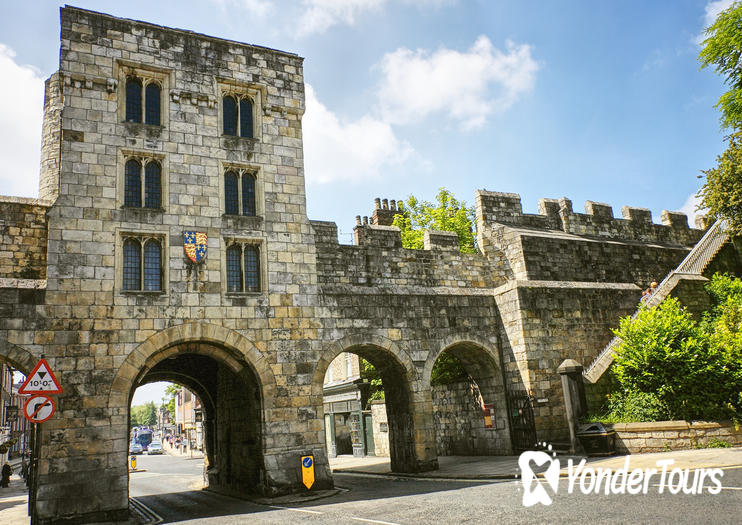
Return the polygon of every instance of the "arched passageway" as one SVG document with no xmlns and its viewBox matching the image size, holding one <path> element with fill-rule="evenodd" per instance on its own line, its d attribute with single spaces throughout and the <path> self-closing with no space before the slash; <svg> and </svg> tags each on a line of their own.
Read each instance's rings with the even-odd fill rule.
<svg viewBox="0 0 742 525">
<path fill-rule="evenodd" d="M 447 346 L 436 356 L 431 356 L 425 366 L 424 379 L 431 387 L 436 437 L 436 448 L 439 455 L 507 455 L 512 453 L 506 393 L 501 367 L 496 352 L 479 343 L 468 341 L 460 341 Z"/>
<path fill-rule="evenodd" d="M 373 343 L 353 343 L 351 344 L 335 344 L 321 359 L 315 371 L 313 386 L 313 392 L 320 395 L 322 386 L 328 367 L 335 357 L 342 353 L 355 354 L 372 365 L 381 380 L 386 406 L 390 461 L 392 470 L 396 472 L 416 472 L 437 469 L 437 463 L 430 443 L 425 442 L 426 434 L 416 415 L 421 414 L 421 403 L 414 389 L 417 382 L 417 372 L 412 362 L 406 354 L 388 343 L 384 345 Z M 325 427 L 325 441 L 330 433 Z"/>
<path fill-rule="evenodd" d="M 128 406 L 136 389 L 150 382 L 165 381 L 181 384 L 190 390 L 201 400 L 203 409 L 203 443 L 208 489 L 228 494 L 241 495 L 248 493 L 263 493 L 265 489 L 265 469 L 263 455 L 263 397 L 262 384 L 254 367 L 250 365 L 239 350 L 207 340 L 189 340 L 172 344 L 151 352 L 146 359 L 140 359 L 138 373 L 130 383 L 126 400 Z M 112 401 L 122 399 L 113 390 Z M 113 380 L 115 385 L 121 385 L 122 381 Z"/>
</svg>

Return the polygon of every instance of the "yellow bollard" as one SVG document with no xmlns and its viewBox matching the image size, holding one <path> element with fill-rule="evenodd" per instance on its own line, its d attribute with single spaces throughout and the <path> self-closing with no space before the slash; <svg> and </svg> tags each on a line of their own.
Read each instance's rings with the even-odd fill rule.
<svg viewBox="0 0 742 525">
<path fill-rule="evenodd" d="M 132 470 L 136 470 L 137 461 L 137 457 L 134 455 L 133 454 L 130 458 L 130 462 L 131 468 Z"/>
</svg>

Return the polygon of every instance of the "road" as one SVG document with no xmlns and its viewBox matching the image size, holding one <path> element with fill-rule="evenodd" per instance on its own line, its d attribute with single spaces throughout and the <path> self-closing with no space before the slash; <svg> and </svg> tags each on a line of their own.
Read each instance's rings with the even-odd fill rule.
<svg viewBox="0 0 742 525">
<path fill-rule="evenodd" d="M 656 488 L 647 495 L 598 495 L 568 494 L 563 480 L 551 506 L 522 507 L 522 486 L 512 481 L 493 482 L 420 480 L 348 474 L 335 474 L 336 486 L 346 489 L 335 496 L 302 504 L 268 506 L 218 495 L 206 491 L 194 490 L 202 480 L 202 463 L 198 460 L 167 456 L 142 457 L 138 465 L 147 472 L 133 473 L 130 478 L 130 495 L 161 516 L 164 523 L 215 524 L 275 524 L 298 523 L 328 524 L 347 523 L 408 524 L 412 525 L 460 523 L 589 523 L 735 523 L 739 523 L 742 510 L 742 469 L 724 470 L 723 484 L 725 488 L 717 495 L 658 494 Z"/>
</svg>

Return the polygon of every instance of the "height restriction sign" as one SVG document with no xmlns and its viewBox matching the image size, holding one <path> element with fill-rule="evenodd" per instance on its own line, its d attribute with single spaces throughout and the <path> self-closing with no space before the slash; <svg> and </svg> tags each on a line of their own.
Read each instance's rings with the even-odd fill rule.
<svg viewBox="0 0 742 525">
<path fill-rule="evenodd" d="M 54 375 L 46 360 L 42 358 L 19 389 L 17 393 L 24 394 L 58 394 L 62 393 L 62 388 Z"/>
<path fill-rule="evenodd" d="M 24 406 L 24 416 L 33 423 L 42 423 L 49 419 L 55 412 L 55 404 L 52 398 L 47 395 L 36 395 L 27 400 Z"/>
</svg>

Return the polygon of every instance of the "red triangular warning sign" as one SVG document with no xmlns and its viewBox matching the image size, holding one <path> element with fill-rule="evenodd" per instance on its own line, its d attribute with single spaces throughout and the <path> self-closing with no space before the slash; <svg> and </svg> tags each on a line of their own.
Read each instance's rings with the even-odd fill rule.
<svg viewBox="0 0 742 525">
<path fill-rule="evenodd" d="M 62 388 L 54 375 L 45 359 L 42 358 L 29 375 L 18 391 L 19 394 L 58 394 L 63 392 Z"/>
</svg>

